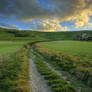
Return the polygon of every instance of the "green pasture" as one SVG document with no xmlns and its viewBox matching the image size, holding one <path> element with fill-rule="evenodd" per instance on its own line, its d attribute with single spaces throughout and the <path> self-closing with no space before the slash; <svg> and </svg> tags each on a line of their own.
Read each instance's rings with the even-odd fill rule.
<svg viewBox="0 0 92 92">
<path fill-rule="evenodd" d="M 28 43 L 28 41 L 0 41 L 0 56 L 4 55 L 8 55 L 13 53 L 17 51 L 23 47 L 24 45 Z"/>
<path fill-rule="evenodd" d="M 92 58 L 92 42 L 90 41 L 91 42 L 81 41 L 56 41 L 52 42 L 46 42 L 40 43 L 42 47 L 43 46 L 53 51 L 54 52 L 62 52 L 72 55 L 76 55 L 85 57 L 86 56 Z"/>
</svg>

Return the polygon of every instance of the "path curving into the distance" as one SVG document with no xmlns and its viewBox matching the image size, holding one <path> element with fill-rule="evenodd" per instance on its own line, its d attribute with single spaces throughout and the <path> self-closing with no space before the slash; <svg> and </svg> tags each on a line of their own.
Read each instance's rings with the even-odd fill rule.
<svg viewBox="0 0 92 92">
<path fill-rule="evenodd" d="M 85 85 L 86 85 L 81 83 L 81 81 L 77 81 L 76 78 L 74 76 L 72 76 L 69 73 L 68 76 L 67 75 L 62 74 L 63 71 L 60 71 L 54 68 L 53 65 L 50 64 L 47 62 L 43 56 L 38 53 L 37 54 L 46 63 L 47 66 L 52 69 L 54 72 L 56 72 L 59 76 L 61 76 L 61 78 L 62 78 L 67 81 L 68 83 L 75 85 L 77 89 L 78 88 L 78 92 L 92 92 L 92 89 L 91 88 Z M 41 80 L 43 80 L 45 82 L 46 87 L 47 87 L 46 90 L 43 91 L 42 89 L 44 88 L 41 88 L 41 91 L 31 91 L 31 92 L 51 92 L 51 89 L 46 85 L 46 82 L 43 77 L 40 75 L 41 76 Z M 39 43 L 39 42 L 50 42 L 50 41 L 39 41 L 32 44 L 33 46 L 35 43 Z M 33 53 L 34 52 L 33 48 L 31 48 L 31 52 Z M 32 58 L 35 58 L 35 55 L 32 54 Z M 48 88 L 48 91 L 46 91 L 47 89 Z M 72 78 L 70 79 L 70 77 Z M 73 81 L 71 81 L 72 79 Z M 77 84 L 75 84 L 77 82 Z M 44 83 L 41 83 L 44 84 Z M 35 66 L 36 67 L 36 65 Z M 43 87 L 43 85 L 42 86 Z M 33 60 L 32 61 L 33 61 Z M 33 62 L 34 63 L 34 62 Z M 32 65 L 32 64 L 31 64 Z M 37 70 L 37 69 L 36 69 Z M 69 78 L 68 77 L 69 77 Z M 73 77 L 73 78 L 72 77 Z M 45 87 L 45 86 L 44 86 Z M 38 87 L 39 88 L 39 87 Z M 33 88 L 34 89 L 34 88 Z"/>
</svg>

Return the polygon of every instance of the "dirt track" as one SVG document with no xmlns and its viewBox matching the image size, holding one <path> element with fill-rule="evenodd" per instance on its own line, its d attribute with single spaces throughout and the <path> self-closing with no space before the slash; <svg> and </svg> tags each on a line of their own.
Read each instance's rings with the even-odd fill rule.
<svg viewBox="0 0 92 92">
<path fill-rule="evenodd" d="M 51 90 L 49 86 L 47 85 L 45 80 L 44 79 L 37 70 L 36 66 L 33 60 L 31 58 L 30 60 L 30 81 L 31 91 L 29 92 L 51 92 Z"/>
</svg>

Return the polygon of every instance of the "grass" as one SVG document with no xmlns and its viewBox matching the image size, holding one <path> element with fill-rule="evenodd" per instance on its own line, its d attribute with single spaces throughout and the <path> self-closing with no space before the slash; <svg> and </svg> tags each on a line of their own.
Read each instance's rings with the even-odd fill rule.
<svg viewBox="0 0 92 92">
<path fill-rule="evenodd" d="M 0 28 L 0 40 L 9 40 L 7 41 L 12 40 L 30 40 L 34 39 L 39 40 L 72 40 L 75 36 L 85 32 L 85 33 L 92 34 L 92 31 L 87 31 L 89 30 L 83 31 L 73 31 L 67 32 L 69 31 L 65 32 L 45 32 L 31 31 L 25 30 L 24 32 L 22 29 L 22 31 L 10 29 L 6 29 Z"/>
<path fill-rule="evenodd" d="M 4 58 L 2 62 L 0 62 L 0 92 L 7 92 L 5 91 L 10 92 L 29 92 L 29 67 L 28 54 L 29 48 L 30 47 L 26 46 L 23 48 L 18 52 L 12 55 L 7 58 Z"/>
<path fill-rule="evenodd" d="M 37 65 L 38 71 L 42 74 L 44 78 L 47 82 L 50 87 L 51 85 L 52 91 L 53 92 L 78 92 L 74 89 L 76 88 L 74 87 L 68 83 L 63 79 L 56 73 L 49 68 L 46 64 L 46 63 L 42 61 L 42 59 L 38 56 L 36 54 L 35 62 Z"/>
<path fill-rule="evenodd" d="M 0 56 L 3 56 L 15 53 L 16 52 L 20 49 L 23 48 L 24 45 L 28 43 L 28 41 L 20 41 L 22 42 L 16 41 L 0 41 Z"/>
<path fill-rule="evenodd" d="M 58 52 L 62 52 L 72 55 L 84 56 L 85 58 L 85 56 L 88 57 L 92 58 L 92 42 L 88 42 L 78 41 L 59 41 L 55 42 L 46 42 L 40 43 L 40 45 L 45 47 L 51 50 L 56 53 Z"/>
<path fill-rule="evenodd" d="M 76 35 L 82 33 L 80 32 L 42 32 L 26 31 L 12 30 L 8 29 L 4 29 L 0 28 L 0 56 L 4 56 L 11 55 L 7 58 L 3 58 L 3 62 L 0 62 L 0 92 L 6 92 L 7 89 L 7 92 L 29 92 L 29 74 L 28 67 L 29 69 L 28 55 L 27 57 L 28 51 L 29 49 L 25 47 L 24 49 L 23 46 L 23 45 L 28 44 L 26 43 L 40 40 L 72 40 Z M 72 85 L 67 84 L 64 80 L 58 78 L 60 77 L 55 73 L 52 72 L 47 66 L 42 63 L 38 57 L 38 61 L 40 62 L 36 62 L 38 65 L 38 69 L 45 78 L 50 86 L 52 87 L 55 92 L 60 92 L 60 90 L 62 90 L 66 92 L 70 92 L 74 91 L 71 86 Z M 77 74 L 79 77 L 82 76 L 82 77 L 86 75 L 86 77 L 89 76 L 89 72 L 88 72 L 84 70 L 87 69 L 92 70 L 88 68 L 85 66 L 87 68 L 81 68 L 85 71 L 80 72 L 82 71 L 78 71 L 77 70 Z M 62 66 L 63 64 L 63 69 L 64 67 L 69 68 L 71 68 L 71 65 L 70 67 L 66 67 L 71 63 L 66 62 L 62 64 L 61 61 L 60 62 Z M 49 52 L 44 52 L 42 53 L 46 53 L 47 57 L 50 58 L 50 56 L 54 56 L 55 53 L 50 55 L 50 51 L 46 50 L 44 50 Z M 83 60 L 81 60 L 81 64 L 79 64 L 80 62 L 77 63 L 80 65 L 77 65 L 79 70 L 80 70 L 82 63 L 83 65 Z M 89 79 L 88 83 L 90 84 L 92 83 L 91 80 L 92 77 L 88 77 Z M 91 34 L 92 34 L 92 32 L 91 31 L 82 31 L 84 32 Z M 90 66 L 90 64 L 89 62 L 86 62 L 87 65 Z M 64 88 L 61 86 L 64 85 Z M 55 61 L 57 65 L 57 63 L 54 59 L 53 62 L 54 60 Z M 50 70 L 50 74 L 48 74 L 49 72 Z M 91 46 L 90 43 L 89 46 Z M 58 49 L 57 47 L 56 51 Z M 53 52 L 55 52 L 54 49 Z M 54 75 L 55 79 L 53 77 Z M 68 91 L 65 90 L 69 89 L 68 90 Z M 91 51 L 90 48 L 89 50 Z M 40 71 L 43 70 L 45 71 Z M 57 84 L 59 83 L 60 85 Z M 63 84 L 65 83 L 66 85 Z M 58 57 L 57 55 L 56 57 Z M 55 59 L 57 58 L 53 58 Z M 81 75 L 79 74 L 81 73 Z M 73 52 L 72 53 L 73 55 Z M 52 61 L 51 59 L 50 60 Z M 77 60 L 78 61 L 78 58 Z"/>
<path fill-rule="evenodd" d="M 80 80 L 81 82 L 82 80 L 82 84 L 84 81 L 84 84 L 89 85 L 87 86 L 92 87 L 92 83 L 91 85 L 92 81 L 91 79 L 92 75 L 92 57 L 90 60 L 88 57 L 84 57 L 80 55 L 75 56 L 74 54 L 67 54 L 63 52 L 58 52 L 54 51 L 56 49 L 54 49 L 55 47 L 53 43 L 50 47 L 52 46 L 51 50 L 49 47 L 47 49 L 46 46 L 46 45 L 51 44 L 49 43 L 47 44 L 45 42 L 44 43 L 36 44 L 35 44 L 33 48 L 34 48 L 34 50 L 43 56 L 46 60 L 47 61 L 49 61 L 47 62 L 51 64 L 57 69 L 63 71 L 65 71 L 72 75 L 76 77 L 76 79 Z M 39 44 L 44 44 L 46 44 L 45 47 L 44 45 L 43 46 Z M 57 43 L 56 45 L 59 46 L 57 45 L 58 43 L 58 41 Z M 88 42 L 89 44 L 91 43 L 89 42 Z M 73 50 L 72 48 L 71 52 Z M 63 41 L 66 42 L 68 41 Z M 58 51 L 58 49 L 56 46 L 57 49 Z M 80 43 L 79 41 L 78 43 Z M 75 51 L 74 53 L 76 53 Z M 53 50 L 52 49 L 53 47 Z"/>
</svg>

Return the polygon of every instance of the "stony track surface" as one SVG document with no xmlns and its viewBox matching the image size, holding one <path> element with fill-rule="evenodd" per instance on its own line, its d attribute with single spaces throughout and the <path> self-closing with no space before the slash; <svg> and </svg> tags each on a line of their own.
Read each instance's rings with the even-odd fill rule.
<svg viewBox="0 0 92 92">
<path fill-rule="evenodd" d="M 42 56 L 39 53 L 38 56 L 43 60 L 43 62 L 45 62 L 47 66 L 49 66 L 49 68 L 51 68 L 53 71 L 56 72 L 58 75 L 61 76 L 61 78 L 62 78 L 67 81 L 68 83 L 73 84 L 77 83 L 77 85 L 75 85 L 77 89 L 78 88 L 77 90 L 78 90 L 78 92 L 92 92 L 92 89 L 91 88 L 86 87 L 87 86 L 79 82 L 77 82 L 77 80 L 71 77 L 70 75 L 67 76 L 62 74 L 62 71 L 57 70 L 51 64 L 47 63 L 47 62 L 43 56 Z M 43 80 L 44 83 L 42 83 L 42 87 L 41 90 L 44 90 L 44 91 L 41 91 L 39 90 L 39 91 L 31 91 L 31 92 L 51 92 L 51 89 L 48 86 L 46 86 L 46 83 L 45 80 L 42 77 L 41 75 L 39 75 L 39 73 L 37 75 L 39 75 L 38 77 L 42 78 L 40 80 Z M 35 56 L 32 54 L 32 58 L 35 58 Z M 33 49 L 31 49 L 31 52 L 34 52 Z M 71 77 L 71 79 L 70 78 L 68 79 L 69 76 Z M 35 63 L 33 61 L 31 63 Z M 34 64 L 30 64 L 30 65 L 34 65 Z M 45 84 L 45 86 L 43 86 L 43 84 Z M 48 91 L 46 91 L 47 89 L 48 88 Z M 35 68 L 36 68 L 36 65 L 35 65 Z M 73 79 L 73 81 L 71 81 Z M 44 88 L 46 88 L 46 90 Z M 34 70 L 33 71 L 34 72 Z M 35 75 L 34 76 L 35 77 Z M 33 67 L 34 67 L 34 66 Z M 32 68 L 32 67 L 31 67 Z M 31 69 L 30 69 L 31 70 Z M 36 69 L 37 70 L 37 69 Z M 35 73 L 34 73 L 35 74 Z M 31 75 L 31 74 L 30 74 Z M 45 87 L 46 86 L 46 87 Z"/>
<path fill-rule="evenodd" d="M 71 76 L 71 79 L 70 78 L 68 79 L 68 76 L 70 76 L 70 74 L 68 74 L 68 76 L 64 75 L 63 74 L 62 71 L 59 70 L 57 70 L 50 64 L 45 60 L 45 58 L 38 53 L 37 55 L 43 60 L 43 62 L 45 62 L 46 65 L 59 75 L 62 78 L 67 81 L 69 83 L 74 85 L 76 81 L 77 84 L 76 84 L 76 87 L 78 92 L 92 92 L 92 88 L 89 87 L 84 84 L 82 84 L 80 81 L 77 81 L 77 79 L 72 78 L 72 76 Z M 73 81 L 71 81 L 73 79 Z M 74 76 L 73 77 L 74 77 Z"/>
<path fill-rule="evenodd" d="M 44 79 L 37 70 L 36 66 L 33 60 L 31 58 L 30 60 L 30 84 L 31 88 L 30 92 L 51 92 L 51 90 L 49 86 L 47 85 L 45 80 Z"/>
</svg>

